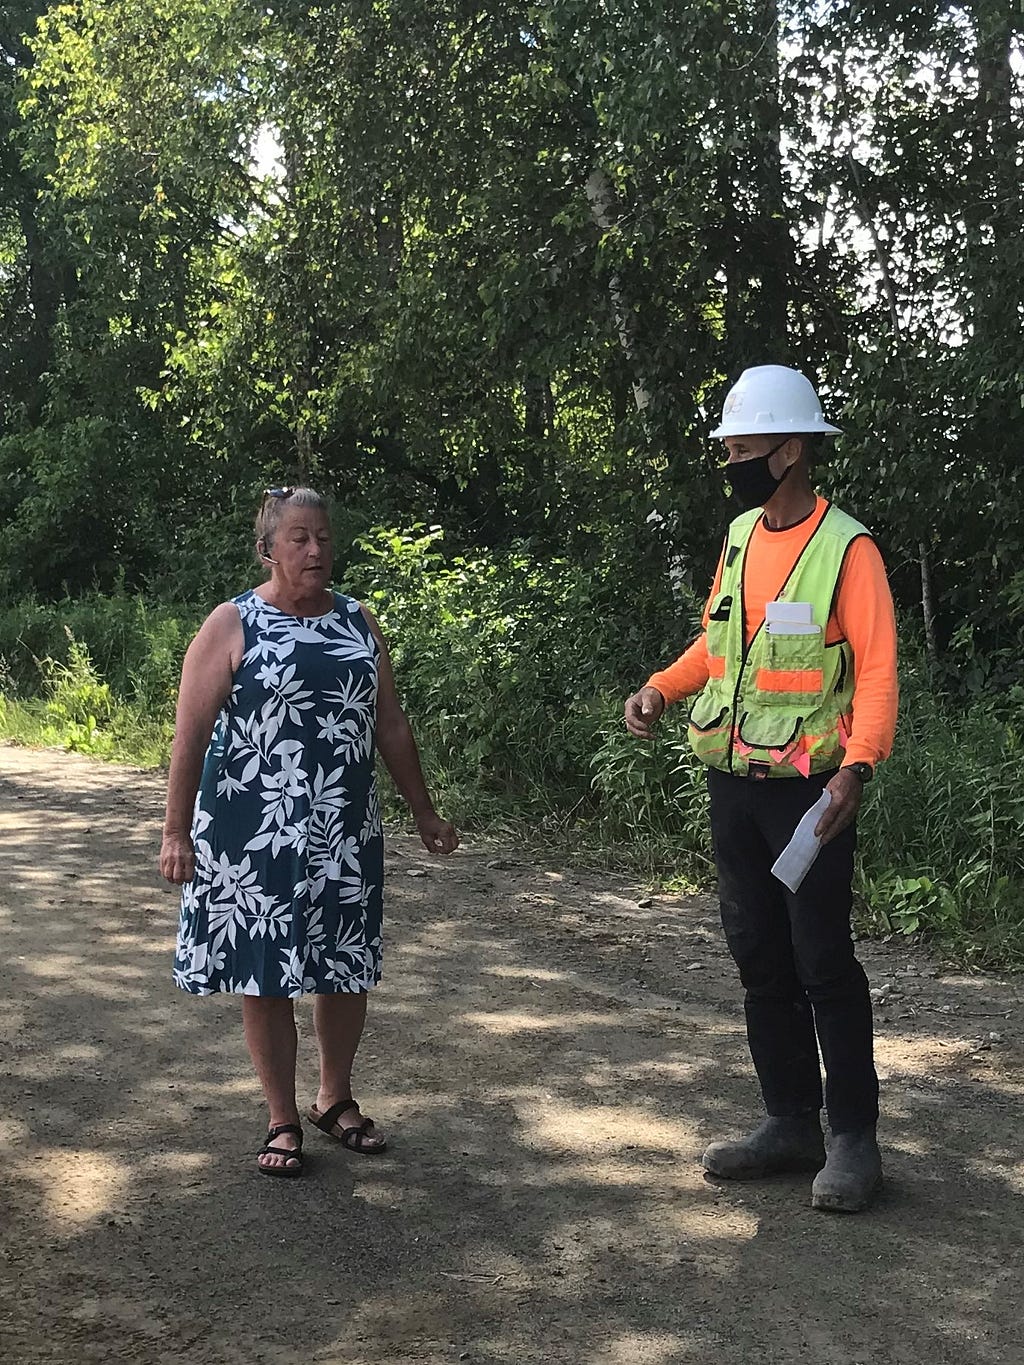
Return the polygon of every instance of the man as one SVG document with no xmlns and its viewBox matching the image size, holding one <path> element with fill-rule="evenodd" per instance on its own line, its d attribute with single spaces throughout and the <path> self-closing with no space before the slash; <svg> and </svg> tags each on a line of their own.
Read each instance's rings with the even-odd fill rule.
<svg viewBox="0 0 1024 1365">
<path fill-rule="evenodd" d="M 896 635 L 892 601 L 881 557 L 867 530 L 813 492 L 809 460 L 819 438 L 840 433 L 824 419 L 812 384 L 795 370 L 771 365 L 747 369 L 729 392 L 715 437 L 725 441 L 727 478 L 740 513 L 729 527 L 700 636 L 675 663 L 652 677 L 624 706 L 630 733 L 646 739 L 668 705 L 695 694 L 688 736 L 708 772 L 712 831 L 724 931 L 744 987 L 748 1040 L 768 1117 L 745 1138 L 711 1143 L 703 1155 L 703 1167 L 720 1178 L 752 1179 L 783 1171 L 815 1171 L 811 1203 L 820 1210 L 855 1212 L 866 1208 L 882 1183 L 877 1135 L 878 1085 L 873 1060 L 871 1006 L 866 975 L 854 955 L 850 929 L 855 822 L 865 785 L 892 748 L 897 706 Z M 771 871 L 802 817 L 826 790 L 832 799 L 814 828 L 822 847 L 801 885 L 791 892 Z M 820 1121 L 822 1097 L 818 1047 L 825 1067 L 825 1101 L 832 1136 L 826 1160 Z"/>
</svg>

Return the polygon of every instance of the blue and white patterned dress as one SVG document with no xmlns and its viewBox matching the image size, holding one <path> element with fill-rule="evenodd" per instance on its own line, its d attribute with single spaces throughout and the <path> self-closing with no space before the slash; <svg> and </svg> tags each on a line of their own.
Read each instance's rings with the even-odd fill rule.
<svg viewBox="0 0 1024 1365">
<path fill-rule="evenodd" d="M 335 593 L 333 609 L 323 616 L 296 619 L 249 591 L 234 599 L 244 629 L 244 655 L 207 752 L 194 812 L 195 876 L 183 889 L 174 975 L 176 985 L 193 994 L 224 992 L 280 997 L 368 990 L 380 980 L 383 842 L 374 771 L 378 647 L 357 602 Z"/>
</svg>

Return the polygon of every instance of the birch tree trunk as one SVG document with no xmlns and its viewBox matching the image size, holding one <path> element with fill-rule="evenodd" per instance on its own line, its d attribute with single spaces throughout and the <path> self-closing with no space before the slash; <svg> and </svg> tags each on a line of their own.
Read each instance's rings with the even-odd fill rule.
<svg viewBox="0 0 1024 1365">
<path fill-rule="evenodd" d="M 636 318 L 627 301 L 619 274 L 614 272 L 609 282 L 609 292 L 616 329 L 621 347 L 630 369 L 632 389 L 637 411 L 643 414 L 651 403 L 651 394 L 641 369 L 636 338 Z M 593 221 L 604 232 L 612 231 L 618 224 L 618 211 L 615 190 L 606 172 L 601 167 L 594 167 L 586 182 L 586 193 Z"/>
</svg>

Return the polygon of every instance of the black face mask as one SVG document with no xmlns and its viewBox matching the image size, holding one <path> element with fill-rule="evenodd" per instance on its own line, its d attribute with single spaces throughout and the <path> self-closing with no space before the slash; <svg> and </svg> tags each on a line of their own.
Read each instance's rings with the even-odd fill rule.
<svg viewBox="0 0 1024 1365">
<path fill-rule="evenodd" d="M 770 458 L 791 438 L 787 436 L 763 456 L 728 464 L 725 469 L 725 477 L 731 487 L 733 500 L 741 512 L 766 505 L 793 467 L 788 465 L 780 478 L 776 479 L 769 469 Z"/>
</svg>

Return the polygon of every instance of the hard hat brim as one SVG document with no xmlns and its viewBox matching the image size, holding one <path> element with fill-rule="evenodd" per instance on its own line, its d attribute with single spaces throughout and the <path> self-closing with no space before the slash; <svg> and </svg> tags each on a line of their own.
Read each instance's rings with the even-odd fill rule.
<svg viewBox="0 0 1024 1365">
<path fill-rule="evenodd" d="M 775 422 L 761 422 L 752 427 L 744 422 L 729 421 L 722 423 L 709 434 L 711 439 L 742 436 L 783 434 L 819 436 L 836 435 L 842 434 L 842 429 L 823 421 L 810 429 L 797 429 L 791 424 Z"/>
</svg>

